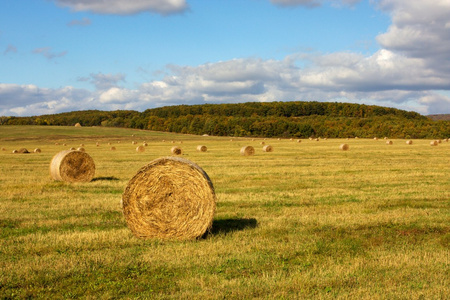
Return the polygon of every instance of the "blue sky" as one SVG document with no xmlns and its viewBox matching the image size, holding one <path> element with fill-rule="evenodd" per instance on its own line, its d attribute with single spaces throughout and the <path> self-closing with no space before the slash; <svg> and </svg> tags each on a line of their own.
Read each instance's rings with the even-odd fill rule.
<svg viewBox="0 0 450 300">
<path fill-rule="evenodd" d="M 132 0 L 1 0 L 0 5 L 0 115 L 17 116 L 48 114 L 77 110 L 96 109 L 105 110 L 130 109 L 142 111 L 154 107 L 182 104 L 227 103 L 254 101 L 333 101 L 380 105 L 415 111 L 423 114 L 450 113 L 450 1 L 389 0 Z"/>
</svg>

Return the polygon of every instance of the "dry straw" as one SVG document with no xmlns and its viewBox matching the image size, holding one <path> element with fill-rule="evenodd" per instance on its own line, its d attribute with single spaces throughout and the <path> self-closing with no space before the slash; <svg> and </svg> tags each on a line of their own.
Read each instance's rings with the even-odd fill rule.
<svg viewBox="0 0 450 300">
<path fill-rule="evenodd" d="M 262 145 L 265 145 L 265 142 L 263 141 L 259 143 Z"/>
<path fill-rule="evenodd" d="M 436 140 L 432 141 L 430 143 L 431 146 L 437 146 L 438 145 L 438 141 Z"/>
<path fill-rule="evenodd" d="M 78 151 L 85 152 L 85 148 L 81 147 L 77 148 Z"/>
<path fill-rule="evenodd" d="M 182 153 L 182 149 L 180 147 L 176 146 L 175 146 L 171 148 L 171 153 L 175 155 L 181 155 Z"/>
<path fill-rule="evenodd" d="M 389 140 L 387 141 L 386 142 L 387 145 L 391 145 L 394 143 L 390 140 Z"/>
<path fill-rule="evenodd" d="M 117 148 L 113 146 L 111 147 L 110 148 L 111 151 L 115 151 L 116 149 Z"/>
<path fill-rule="evenodd" d="M 141 153 L 141 152 L 145 152 L 145 147 L 141 145 L 137 147 L 136 148 L 136 152 Z"/>
<path fill-rule="evenodd" d="M 35 148 L 34 151 L 34 153 L 41 153 L 41 149 L 39 148 Z"/>
<path fill-rule="evenodd" d="M 413 142 L 412 140 L 408 140 L 407 139 L 406 144 L 410 145 L 414 143 Z"/>
<path fill-rule="evenodd" d="M 240 149 L 240 151 L 241 155 L 248 156 L 254 155 L 255 151 L 253 147 L 251 146 L 245 146 Z"/>
<path fill-rule="evenodd" d="M 264 151 L 262 152 L 273 152 L 273 147 L 270 145 L 265 145 L 262 150 Z"/>
<path fill-rule="evenodd" d="M 154 160 L 139 170 L 135 176 L 129 181 L 122 196 L 122 206 L 125 219 L 129 228 L 136 237 L 143 238 L 175 239 L 180 240 L 195 239 L 201 237 L 211 228 L 216 207 L 216 198 L 213 185 L 206 172 L 196 164 L 186 159 L 175 157 L 167 157 Z"/>
<path fill-rule="evenodd" d="M 81 124 L 79 123 L 77 123 L 76 122 L 75 127 L 81 127 Z"/>
<path fill-rule="evenodd" d="M 339 148 L 341 148 L 339 149 L 345 151 L 349 150 L 349 145 L 344 143 L 345 144 L 341 144 Z"/>
<path fill-rule="evenodd" d="M 50 165 L 50 171 L 51 177 L 55 180 L 59 181 L 74 182 L 87 182 L 91 181 L 94 176 L 95 172 L 95 165 L 93 160 L 86 152 L 78 151 L 65 150 L 56 154 L 53 158 Z"/>
<path fill-rule="evenodd" d="M 17 151 L 13 153 L 18 153 L 22 154 L 31 153 L 25 148 L 21 148 L 18 150 L 14 150 Z"/>
<path fill-rule="evenodd" d="M 203 145 L 198 145 L 196 149 L 197 149 L 197 151 L 201 152 L 205 152 L 207 151 L 207 147 Z"/>
</svg>

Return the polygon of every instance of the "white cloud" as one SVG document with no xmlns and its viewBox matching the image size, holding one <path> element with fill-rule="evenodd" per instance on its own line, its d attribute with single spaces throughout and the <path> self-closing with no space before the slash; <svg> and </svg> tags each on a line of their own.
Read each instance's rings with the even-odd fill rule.
<svg viewBox="0 0 450 300">
<path fill-rule="evenodd" d="M 71 26 L 88 26 L 92 24 L 91 20 L 88 18 L 85 17 L 80 20 L 73 20 L 71 21 L 66 25 Z"/>
<path fill-rule="evenodd" d="M 5 55 L 9 53 L 17 53 L 17 48 L 13 45 L 9 44 L 6 48 L 3 53 Z"/>
<path fill-rule="evenodd" d="M 74 11 L 89 11 L 100 14 L 106 14 L 129 15 L 145 12 L 158 13 L 156 14 L 166 15 L 184 12 L 189 8 L 185 0 L 135 0 L 131 1 L 127 0 L 111 0 L 107 1 L 101 0 L 52 0 L 59 5 L 71 8 Z"/>
<path fill-rule="evenodd" d="M 118 86 L 119 82 L 125 82 L 125 74 L 120 73 L 116 74 L 91 73 L 88 77 L 82 77 L 78 78 L 78 81 L 83 82 L 89 82 L 93 84 L 95 86 L 97 90 L 107 90 L 113 87 L 114 87 Z"/>
<path fill-rule="evenodd" d="M 64 51 L 57 53 L 52 52 L 52 51 L 51 47 L 44 47 L 40 48 L 37 48 L 32 51 L 34 54 L 38 54 L 42 55 L 47 58 L 47 59 L 52 60 L 56 58 L 65 56 L 67 53 L 67 51 Z"/>
</svg>

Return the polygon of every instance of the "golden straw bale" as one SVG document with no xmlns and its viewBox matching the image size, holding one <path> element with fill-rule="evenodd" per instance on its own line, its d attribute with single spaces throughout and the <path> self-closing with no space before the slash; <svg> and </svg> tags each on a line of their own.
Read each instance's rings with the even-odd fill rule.
<svg viewBox="0 0 450 300">
<path fill-rule="evenodd" d="M 147 146 L 149 145 L 145 142 L 144 141 L 143 146 Z"/>
<path fill-rule="evenodd" d="M 394 143 L 390 140 L 389 140 L 387 141 L 386 142 L 387 145 L 391 145 Z"/>
<path fill-rule="evenodd" d="M 378 140 L 378 138 L 376 137 L 374 137 L 374 140 Z"/>
<path fill-rule="evenodd" d="M 297 143 L 301 143 L 301 139 L 299 139 L 298 138 Z"/>
<path fill-rule="evenodd" d="M 2 151 L 6 151 L 6 148 L 2 147 L 1 151 L 2 149 Z"/>
<path fill-rule="evenodd" d="M 136 152 L 140 153 L 145 152 L 145 147 L 141 145 L 137 147 L 136 148 Z"/>
<path fill-rule="evenodd" d="M 31 153 L 25 148 L 20 148 L 16 153 L 24 154 L 29 153 Z"/>
<path fill-rule="evenodd" d="M 196 164 L 186 159 L 175 157 L 167 157 L 153 160 L 147 165 L 140 169 L 137 173 L 128 183 L 122 196 L 122 205 L 123 213 L 129 228 L 136 237 L 143 238 L 151 238 L 184 240 L 200 238 L 211 228 L 216 208 L 216 198 L 213 185 L 206 172 Z"/>
<path fill-rule="evenodd" d="M 18 149 L 17 151 L 16 149 L 11 152 L 14 154 L 18 153 Z"/>
<path fill-rule="evenodd" d="M 255 151 L 253 147 L 251 146 L 245 146 L 243 147 L 242 147 L 240 151 L 241 155 L 248 156 L 254 155 Z"/>
<path fill-rule="evenodd" d="M 265 145 L 263 148 L 263 152 L 273 152 L 273 147 L 270 145 Z"/>
<path fill-rule="evenodd" d="M 76 127 L 82 127 L 80 123 L 76 123 L 75 126 Z"/>
<path fill-rule="evenodd" d="M 85 148 L 81 147 L 79 147 L 78 146 L 77 151 L 85 152 Z"/>
<path fill-rule="evenodd" d="M 263 141 L 259 143 L 262 145 L 265 145 L 265 142 Z"/>
<path fill-rule="evenodd" d="M 201 152 L 205 152 L 207 151 L 207 147 L 203 145 L 198 145 L 196 149 L 197 149 L 197 151 Z"/>
<path fill-rule="evenodd" d="M 111 147 L 110 148 L 111 151 L 115 151 L 116 149 L 117 148 L 113 146 Z"/>
<path fill-rule="evenodd" d="M 68 150 L 77 150 L 73 147 L 72 147 Z"/>
<path fill-rule="evenodd" d="M 414 143 L 413 142 L 412 140 L 408 140 L 407 139 L 406 144 L 410 145 Z"/>
<path fill-rule="evenodd" d="M 341 148 L 339 149 L 345 151 L 349 150 L 349 145 L 344 143 L 345 144 L 341 144 L 339 148 Z"/>
<path fill-rule="evenodd" d="M 64 150 L 56 154 L 53 158 L 50 165 L 50 171 L 51 177 L 55 180 L 59 181 L 74 182 L 87 182 L 91 181 L 94 176 L 95 172 L 95 164 L 92 158 L 85 152 L 79 151 Z"/>
<path fill-rule="evenodd" d="M 41 153 L 41 149 L 39 148 L 35 148 L 34 151 L 34 153 Z"/>
<path fill-rule="evenodd" d="M 175 146 L 171 148 L 171 153 L 175 155 L 181 155 L 182 153 L 182 149 L 180 147 L 176 146 Z"/>
<path fill-rule="evenodd" d="M 438 141 L 436 140 L 432 141 L 430 143 L 431 146 L 437 146 L 438 145 Z"/>
</svg>

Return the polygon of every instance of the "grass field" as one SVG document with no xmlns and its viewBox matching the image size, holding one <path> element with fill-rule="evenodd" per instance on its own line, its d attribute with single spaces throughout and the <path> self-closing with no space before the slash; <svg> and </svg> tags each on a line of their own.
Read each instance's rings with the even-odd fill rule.
<svg viewBox="0 0 450 300">
<path fill-rule="evenodd" d="M 328 299 L 449 299 L 450 289 L 450 141 L 432 147 L 429 140 L 415 140 L 411 146 L 403 140 L 393 140 L 393 145 L 386 145 L 384 140 L 360 139 L 311 141 L 305 138 L 300 143 L 286 139 L 268 139 L 264 142 L 273 146 L 274 152 L 262 152 L 261 139 L 209 137 L 98 127 L 91 128 L 20 126 L 0 126 L 0 160 L 0 298 L 56 298 L 205 299 L 296 299 L 301 298 Z M 184 157 L 200 165 L 212 179 L 217 195 L 217 208 L 211 232 L 201 240 L 187 241 L 141 240 L 132 235 L 122 214 L 120 202 L 125 186 L 138 170 L 153 159 L 170 155 L 172 145 L 181 146 Z M 93 182 L 73 184 L 53 181 L 49 174 L 50 161 L 57 152 L 81 145 L 95 161 L 96 173 Z M 240 148 L 247 145 L 255 147 L 255 156 L 240 156 Z M 41 149 L 42 153 L 12 154 L 13 149 Z M 145 152 L 137 154 L 135 147 L 148 142 Z M 208 152 L 196 152 L 197 145 L 207 145 Z M 349 151 L 338 150 L 341 143 L 349 143 Z"/>
</svg>

